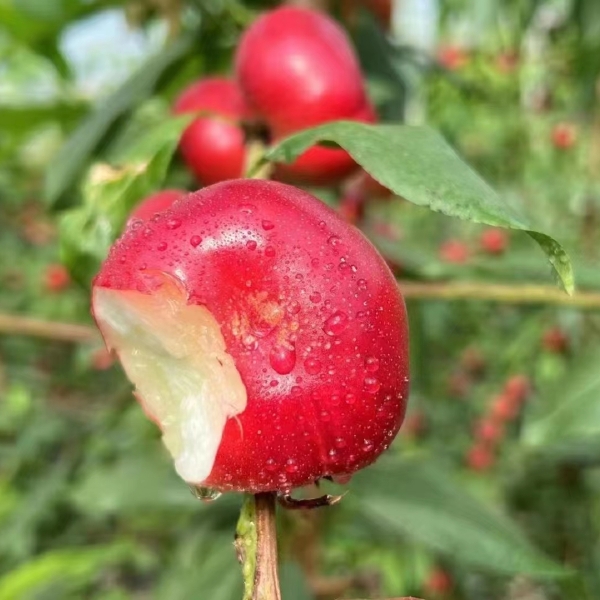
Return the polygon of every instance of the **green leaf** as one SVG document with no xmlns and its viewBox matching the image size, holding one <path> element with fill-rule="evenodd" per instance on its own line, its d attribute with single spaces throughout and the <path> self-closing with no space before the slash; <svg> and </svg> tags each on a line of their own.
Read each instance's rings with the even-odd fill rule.
<svg viewBox="0 0 600 600">
<path fill-rule="evenodd" d="M 522 435 L 523 442 L 526 448 L 536 454 L 548 455 L 561 459 L 576 459 L 597 464 L 600 451 L 600 373 L 598 366 L 600 359 L 600 352 L 596 351 L 586 357 L 581 357 L 568 373 L 568 379 L 553 387 L 545 396 L 542 392 L 544 406 L 551 406 L 550 410 L 541 415 L 526 422 Z"/>
<path fill-rule="evenodd" d="M 137 551 L 130 543 L 117 543 L 105 546 L 89 547 L 51 551 L 40 556 L 5 574 L 0 580 L 0 600 L 11 600 L 32 598 L 36 595 L 45 593 L 48 589 L 60 584 L 61 591 L 79 589 L 88 584 L 107 567 L 129 561 Z"/>
<path fill-rule="evenodd" d="M 56 204 L 66 192 L 71 188 L 113 123 L 151 94 L 161 76 L 178 61 L 187 54 L 193 44 L 193 33 L 182 36 L 157 56 L 152 56 L 118 89 L 99 106 L 76 130 L 57 154 L 56 158 L 48 168 L 45 183 L 45 197 L 49 204 Z"/>
<path fill-rule="evenodd" d="M 568 255 L 559 243 L 548 235 L 536 230 L 469 167 L 465 164 L 439 134 L 428 128 L 398 125 L 369 125 L 357 122 L 339 121 L 306 130 L 285 139 L 267 152 L 262 161 L 291 162 L 311 146 L 318 142 L 342 147 L 376 180 L 400 196 L 413 203 L 447 215 L 474 222 L 524 231 L 534 239 L 546 254 L 564 289 L 571 294 L 574 288 L 573 271 Z"/>
<path fill-rule="evenodd" d="M 192 117 L 187 116 L 181 117 L 163 117 L 162 121 L 153 127 L 143 136 L 135 140 L 129 148 L 120 152 L 121 163 L 115 166 L 104 163 L 93 165 L 83 187 L 83 205 L 65 213 L 60 221 L 61 247 L 62 258 L 78 281 L 87 283 L 105 257 L 111 244 L 121 232 L 132 209 L 143 198 L 159 188 L 165 177 L 182 132 Z"/>
<path fill-rule="evenodd" d="M 239 565 L 236 560 L 231 531 L 227 532 L 216 531 L 204 522 L 183 541 L 172 556 L 171 563 L 153 597 L 159 600 L 187 600 L 198 596 L 212 600 L 239 600 L 242 596 L 242 580 Z"/>
<path fill-rule="evenodd" d="M 286 562 L 281 565 L 279 570 L 281 594 L 285 600 L 313 600 L 314 597 L 310 591 L 307 584 L 306 579 L 300 567 L 296 563 Z"/>
<path fill-rule="evenodd" d="M 515 574 L 548 577 L 567 574 L 564 569 L 547 558 L 529 543 L 513 522 L 490 508 L 468 493 L 439 467 L 421 457 L 394 458 L 383 460 L 356 475 L 353 481 L 354 493 L 349 498 L 356 497 L 360 517 L 380 528 L 382 532 L 396 536 L 405 536 L 453 559 L 471 566 L 502 574 Z"/>
</svg>

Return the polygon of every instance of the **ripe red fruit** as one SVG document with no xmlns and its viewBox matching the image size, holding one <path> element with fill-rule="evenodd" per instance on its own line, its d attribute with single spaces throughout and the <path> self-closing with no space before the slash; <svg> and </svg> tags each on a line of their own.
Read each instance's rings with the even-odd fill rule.
<svg viewBox="0 0 600 600">
<path fill-rule="evenodd" d="M 504 393 L 495 397 L 492 403 L 491 410 L 491 414 L 494 420 L 501 422 L 508 422 L 514 420 L 518 415 L 520 411 L 520 405 L 514 396 Z"/>
<path fill-rule="evenodd" d="M 479 443 L 476 443 L 469 451 L 466 458 L 466 462 L 469 469 L 478 472 L 484 472 L 489 470 L 495 463 L 495 457 L 492 450 L 487 445 Z"/>
<path fill-rule="evenodd" d="M 469 55 L 464 49 L 451 45 L 439 47 L 437 55 L 437 59 L 441 66 L 452 71 L 462 68 L 468 64 L 469 60 Z"/>
<path fill-rule="evenodd" d="M 339 119 L 347 119 L 370 122 L 376 119 L 367 97 L 358 61 L 344 31 L 329 17 L 317 11 L 296 7 L 285 6 L 268 12 L 256 20 L 243 35 L 236 54 L 236 72 L 240 85 L 252 108 L 268 125 L 275 140 L 302 129 Z M 327 183 L 339 181 L 357 167 L 354 162 L 343 150 L 318 147 L 312 147 L 291 165 L 281 166 L 280 175 L 292 179 L 300 179 L 313 183 Z"/>
<path fill-rule="evenodd" d="M 480 238 L 480 246 L 483 251 L 489 254 L 498 255 L 504 253 L 508 245 L 508 235 L 504 230 L 495 228 L 490 228 L 483 231 Z"/>
<path fill-rule="evenodd" d="M 577 132 L 575 126 L 570 123 L 559 123 L 552 129 L 552 141 L 555 148 L 563 150 L 569 149 L 575 144 L 577 137 Z"/>
<path fill-rule="evenodd" d="M 441 244 L 439 251 L 440 260 L 444 262 L 458 264 L 463 264 L 468 261 L 470 254 L 468 247 L 462 241 L 451 239 Z"/>
<path fill-rule="evenodd" d="M 146 410 L 161 426 L 164 441 L 174 457 L 177 471 L 188 482 L 220 490 L 289 490 L 327 476 L 348 475 L 374 461 L 390 444 L 402 423 L 408 390 L 408 334 L 404 304 L 392 274 L 370 243 L 319 200 L 296 188 L 271 181 L 241 180 L 220 183 L 187 196 L 144 228 L 129 228 L 115 244 L 93 284 L 93 313 L 109 347 L 115 349 Z"/>
<path fill-rule="evenodd" d="M 532 387 L 529 378 L 525 375 L 514 375 L 507 380 L 504 387 L 504 395 L 511 399 L 511 403 L 518 405 L 522 404 L 530 393 Z"/>
<path fill-rule="evenodd" d="M 430 594 L 445 594 L 451 591 L 453 584 L 451 576 L 444 570 L 440 568 L 436 568 L 431 571 L 425 585 L 426 591 Z"/>
<path fill-rule="evenodd" d="M 62 264 L 51 264 L 46 269 L 44 276 L 44 287 L 51 292 L 59 292 L 64 290 L 70 285 L 71 279 L 68 271 Z"/>
<path fill-rule="evenodd" d="M 542 342 L 544 349 L 550 352 L 558 354 L 565 353 L 568 349 L 569 341 L 565 333 L 558 327 L 553 327 L 544 332 Z"/>
<path fill-rule="evenodd" d="M 171 207 L 172 204 L 188 192 L 176 189 L 169 189 L 160 191 L 148 197 L 140 202 L 133 210 L 130 215 L 129 220 L 136 219 L 140 219 L 144 221 L 148 220 Z"/>
<path fill-rule="evenodd" d="M 475 431 L 475 436 L 478 441 L 483 443 L 492 445 L 500 441 L 504 435 L 504 429 L 502 424 L 495 421 L 494 419 L 484 418 L 478 422 Z"/>
<path fill-rule="evenodd" d="M 237 85 L 232 81 L 225 78 L 215 77 L 199 80 L 184 90 L 176 101 L 174 108 L 176 114 L 195 112 L 206 112 L 206 116 L 200 116 L 189 125 L 184 132 L 180 142 L 180 150 L 185 162 L 201 183 L 206 185 L 243 176 L 246 156 L 245 147 L 245 135 L 241 124 L 242 120 L 249 115 L 244 98 Z"/>
</svg>

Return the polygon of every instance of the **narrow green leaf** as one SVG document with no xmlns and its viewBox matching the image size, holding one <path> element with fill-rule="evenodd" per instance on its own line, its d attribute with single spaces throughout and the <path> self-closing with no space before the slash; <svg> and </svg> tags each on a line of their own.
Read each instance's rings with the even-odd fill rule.
<svg viewBox="0 0 600 600">
<path fill-rule="evenodd" d="M 578 458 L 585 461 L 590 460 L 597 465 L 600 451 L 600 373 L 598 366 L 600 359 L 600 352 L 596 351 L 586 357 L 582 357 L 568 374 L 568 379 L 548 392 L 544 397 L 544 405 L 552 407 L 550 410 L 526 423 L 523 431 L 522 438 L 525 446 L 534 453 L 554 456 L 559 459 L 564 458 Z"/>
<path fill-rule="evenodd" d="M 450 216 L 478 223 L 524 231 L 532 237 L 546 254 L 564 289 L 571 294 L 574 288 L 573 270 L 568 255 L 559 243 L 545 233 L 535 230 L 514 208 L 502 201 L 500 197 L 484 180 L 465 164 L 439 134 L 428 128 L 397 125 L 375 125 L 346 121 L 338 121 L 300 132 L 280 142 L 266 153 L 264 160 L 290 162 L 317 142 L 336 145 L 345 149 L 355 161 L 379 182 L 400 196 L 413 203 Z"/>
<path fill-rule="evenodd" d="M 129 560 L 135 555 L 136 549 L 128 543 L 118 543 L 105 546 L 50 551 L 25 563 L 21 566 L 7 573 L 0 578 L 0 600 L 13 600 L 32 597 L 36 594 L 42 594 L 48 589 L 60 583 L 62 589 L 76 590 L 87 584 L 104 569 L 109 566 L 122 563 Z"/>
<path fill-rule="evenodd" d="M 64 145 L 47 171 L 45 183 L 45 197 L 49 204 L 56 204 L 67 190 L 72 187 L 110 127 L 118 118 L 136 106 L 150 95 L 160 77 L 190 50 L 194 36 L 190 33 L 182 36 L 158 55 L 150 57 L 129 79 L 86 118 Z"/>
<path fill-rule="evenodd" d="M 388 534 L 408 537 L 459 562 L 500 574 L 526 574 L 545 577 L 564 575 L 566 571 L 545 556 L 530 544 L 512 521 L 491 509 L 468 493 L 439 467 L 424 458 L 407 457 L 402 459 L 394 457 L 380 462 L 355 476 L 353 497 L 357 498 L 357 507 L 362 517 Z"/>
</svg>

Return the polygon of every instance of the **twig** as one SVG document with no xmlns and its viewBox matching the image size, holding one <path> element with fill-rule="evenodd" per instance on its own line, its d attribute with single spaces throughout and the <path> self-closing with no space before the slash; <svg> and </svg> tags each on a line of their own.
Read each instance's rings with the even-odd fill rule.
<svg viewBox="0 0 600 600">
<path fill-rule="evenodd" d="M 455 282 L 433 283 L 402 280 L 398 283 L 405 299 L 427 300 L 434 299 L 453 301 L 463 300 L 467 301 L 479 300 L 509 304 L 530 304 L 568 306 L 588 310 L 600 310 L 600 292 L 582 291 L 569 296 L 553 286 L 535 285 L 524 285 L 492 284 L 473 282 Z M 0 334 L 24 335 L 68 342 L 95 342 L 101 338 L 95 327 L 78 324 L 47 321 L 35 318 L 0 313 Z"/>
<path fill-rule="evenodd" d="M 281 600 L 277 564 L 276 513 L 276 493 L 261 493 L 253 496 L 248 496 L 244 503 L 236 531 L 236 547 L 238 558 L 242 565 L 245 589 L 244 600 Z"/>
<path fill-rule="evenodd" d="M 78 324 L 47 321 L 35 318 L 6 314 L 0 314 L 0 334 L 4 334 L 21 335 L 51 339 L 58 341 L 73 342 L 87 342 L 98 341 L 100 337 L 98 332 L 94 327 Z"/>
<path fill-rule="evenodd" d="M 522 285 L 492 284 L 473 282 L 425 283 L 401 280 L 399 286 L 405 298 L 410 299 L 474 300 L 482 300 L 512 304 L 533 304 L 569 306 L 584 309 L 600 309 L 600 292 L 579 292 L 570 296 L 554 286 L 534 285 Z"/>
</svg>

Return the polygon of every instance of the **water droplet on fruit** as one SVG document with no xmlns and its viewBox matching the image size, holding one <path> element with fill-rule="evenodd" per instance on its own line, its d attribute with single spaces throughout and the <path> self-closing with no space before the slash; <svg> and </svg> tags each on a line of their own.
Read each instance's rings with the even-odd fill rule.
<svg viewBox="0 0 600 600">
<path fill-rule="evenodd" d="M 161 242 L 157 244 L 157 250 L 160 251 L 164 251 L 166 250 L 168 246 L 166 242 Z"/>
<path fill-rule="evenodd" d="M 202 242 L 202 238 L 200 236 L 196 235 L 195 235 L 190 238 L 190 243 L 192 247 L 196 247 Z"/>
<path fill-rule="evenodd" d="M 327 422 L 331 420 L 331 416 L 329 412 L 325 410 L 323 411 L 322 411 L 320 415 L 322 421 Z"/>
<path fill-rule="evenodd" d="M 265 467 L 267 470 L 272 472 L 276 470 L 277 468 L 277 466 L 274 459 L 270 458 L 269 460 L 268 458 L 265 464 Z"/>
<path fill-rule="evenodd" d="M 336 437 L 334 441 L 336 448 L 341 449 L 345 447 L 346 447 L 347 443 L 346 442 L 343 438 L 339 437 Z"/>
<path fill-rule="evenodd" d="M 368 356 L 365 360 L 365 368 L 368 372 L 373 373 L 377 372 L 379 368 L 379 359 L 376 357 L 372 356 Z"/>
<path fill-rule="evenodd" d="M 257 246 L 257 242 L 254 240 L 250 240 L 246 243 L 246 247 L 250 250 L 255 250 Z"/>
<path fill-rule="evenodd" d="M 321 371 L 322 367 L 322 363 L 317 359 L 310 357 L 304 361 L 304 365 L 306 372 L 310 375 L 316 375 Z"/>
<path fill-rule="evenodd" d="M 367 281 L 364 279 L 360 279 L 357 281 L 357 285 L 358 289 L 363 291 L 367 289 Z"/>
<path fill-rule="evenodd" d="M 298 471 L 298 467 L 294 459 L 288 459 L 285 466 L 285 470 L 289 473 L 294 473 Z"/>
<path fill-rule="evenodd" d="M 334 247 L 338 246 L 341 242 L 341 238 L 340 238 L 337 236 L 333 235 L 329 237 L 327 241 L 330 245 Z"/>
<path fill-rule="evenodd" d="M 191 485 L 190 489 L 193 495 L 198 499 L 208 503 L 216 500 L 222 495 L 219 491 L 208 488 L 203 487 L 199 487 Z"/>
<path fill-rule="evenodd" d="M 274 228 L 275 226 L 276 225 L 272 222 L 268 220 L 263 220 L 262 222 L 262 226 L 264 230 L 270 230 Z"/>
<path fill-rule="evenodd" d="M 324 322 L 323 331 L 328 335 L 333 336 L 337 335 L 344 331 L 347 327 L 349 323 L 349 318 L 347 314 L 341 311 L 337 311 Z"/>
<path fill-rule="evenodd" d="M 366 377 L 364 380 L 364 388 L 366 392 L 371 393 L 375 393 L 381 388 L 381 384 L 377 378 L 373 377 Z"/>
<path fill-rule="evenodd" d="M 167 221 L 166 225 L 168 229 L 174 230 L 180 227 L 182 223 L 181 219 L 176 218 L 172 218 Z"/>
<path fill-rule="evenodd" d="M 253 212 L 256 208 L 254 205 L 250 204 L 242 204 L 239 206 L 239 210 L 244 213 L 249 214 L 253 213 Z"/>
<path fill-rule="evenodd" d="M 290 314 L 297 314 L 301 309 L 299 302 L 294 300 L 288 305 L 287 309 Z"/>
<path fill-rule="evenodd" d="M 322 297 L 321 298 L 321 294 L 319 292 L 315 292 L 309 295 L 309 300 L 315 304 L 320 302 Z"/>
<path fill-rule="evenodd" d="M 354 393 L 350 392 L 348 393 L 347 393 L 345 397 L 345 401 L 346 403 L 351 405 L 355 403 L 356 401 L 356 396 Z"/>
<path fill-rule="evenodd" d="M 258 342 L 255 336 L 249 334 L 244 337 L 242 341 L 243 345 L 249 350 L 255 350 L 258 346 Z"/>
<path fill-rule="evenodd" d="M 269 357 L 269 360 L 272 368 L 279 374 L 284 375 L 289 374 L 294 369 L 296 362 L 296 350 L 282 345 L 277 344 L 272 347 Z"/>
<path fill-rule="evenodd" d="M 363 452 L 368 452 L 372 450 L 374 446 L 373 442 L 371 440 L 365 439 L 364 438 L 361 448 Z"/>
<path fill-rule="evenodd" d="M 275 255 L 275 250 L 273 246 L 267 246 L 265 249 L 265 256 L 270 257 L 274 257 Z"/>
</svg>

